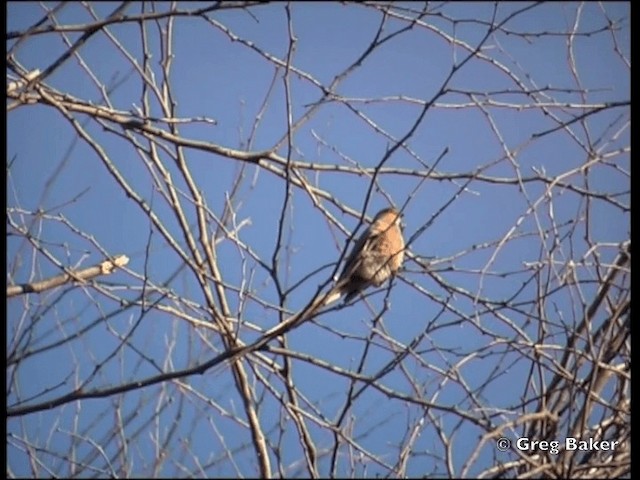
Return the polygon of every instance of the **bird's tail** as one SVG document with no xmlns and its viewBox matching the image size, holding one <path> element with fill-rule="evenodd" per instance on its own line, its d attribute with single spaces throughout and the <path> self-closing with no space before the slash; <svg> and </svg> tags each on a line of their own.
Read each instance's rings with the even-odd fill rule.
<svg viewBox="0 0 640 480">
<path fill-rule="evenodd" d="M 323 305 L 326 306 L 331 304 L 338 300 L 343 294 L 343 292 L 341 288 L 333 288 L 326 296 L 323 302 Z"/>
</svg>

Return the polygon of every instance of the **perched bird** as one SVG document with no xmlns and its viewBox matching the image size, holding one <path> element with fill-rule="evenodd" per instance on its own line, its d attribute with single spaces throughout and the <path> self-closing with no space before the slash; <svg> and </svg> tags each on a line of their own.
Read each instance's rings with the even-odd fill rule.
<svg viewBox="0 0 640 480">
<path fill-rule="evenodd" d="M 341 295 L 345 295 L 345 303 L 370 286 L 380 286 L 388 279 L 398 271 L 403 261 L 405 244 L 402 234 L 400 212 L 393 208 L 386 208 L 377 213 L 373 221 L 357 241 L 347 260 L 337 283 L 325 300 L 325 305 L 337 300 Z"/>
</svg>

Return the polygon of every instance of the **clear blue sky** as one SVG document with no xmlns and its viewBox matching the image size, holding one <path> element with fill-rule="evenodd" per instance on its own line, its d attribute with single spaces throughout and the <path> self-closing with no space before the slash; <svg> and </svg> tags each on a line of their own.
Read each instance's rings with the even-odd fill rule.
<svg viewBox="0 0 640 480">
<path fill-rule="evenodd" d="M 589 200 L 569 189 L 531 181 L 538 171 L 567 185 L 615 197 L 623 205 L 629 206 L 629 107 L 606 109 L 566 128 L 537 137 L 558 125 L 602 104 L 630 101 L 630 5 L 626 3 L 499 4 L 494 24 L 523 9 L 484 42 L 478 54 L 448 77 L 485 36 L 495 4 L 458 2 L 437 7 L 416 26 L 380 45 L 334 87 L 339 99 L 327 100 L 293 133 L 291 160 L 316 165 L 373 168 L 418 119 L 423 102 L 435 100 L 407 143 L 413 154 L 401 148 L 389 158 L 367 205 L 368 216 L 389 205 L 387 197 L 403 210 L 408 239 L 451 202 L 410 246 L 412 254 L 432 262 L 436 277 L 408 259 L 388 298 L 383 291 L 358 304 L 323 315 L 289 334 L 290 349 L 354 371 L 376 314 L 388 300 L 383 319 L 387 334 L 402 346 L 429 330 L 417 349 L 424 364 L 408 358 L 404 366 L 423 389 L 424 398 L 445 405 L 473 409 L 466 392 L 437 372 L 484 348 L 488 355 L 461 363 L 458 370 L 471 391 L 499 371 L 479 401 L 499 411 L 518 403 L 530 364 L 491 346 L 491 333 L 511 338 L 516 333 L 471 300 L 474 295 L 495 301 L 528 302 L 537 294 L 527 266 L 542 259 L 551 248 L 559 270 L 570 259 L 585 262 L 579 276 L 595 279 L 585 237 L 597 243 L 600 262 L 612 262 L 619 243 L 629 238 L 629 211 L 595 197 Z M 136 203 L 126 196 L 94 152 L 55 107 L 38 104 L 14 108 L 7 115 L 7 195 L 11 218 L 32 227 L 32 233 L 65 266 L 90 266 L 104 259 L 96 246 L 60 221 L 61 216 L 112 254 L 127 254 L 130 272 L 101 278 L 117 297 L 135 298 L 145 274 L 158 286 L 168 281 L 181 262 Z M 117 441 L 110 437 L 117 402 L 125 414 L 137 415 L 125 429 L 137 439 L 128 472 L 133 475 L 187 476 L 176 464 L 187 465 L 192 474 L 223 452 L 220 436 L 231 450 L 251 442 L 247 429 L 228 419 L 202 397 L 233 413 L 242 409 L 227 365 L 203 374 L 182 379 L 187 385 L 154 386 L 114 397 L 83 401 L 8 420 L 8 467 L 17 477 L 33 474 L 19 437 L 61 455 L 41 459 L 57 475 L 73 473 L 64 456 L 74 448 L 76 459 L 109 471 L 86 437 L 106 444 L 106 457 L 115 458 Z M 37 322 L 29 349 L 50 345 L 96 323 L 76 340 L 31 356 L 12 371 L 18 379 L 7 399 L 9 407 L 34 396 L 33 404 L 62 396 L 99 370 L 84 390 L 99 389 L 194 365 L 212 358 L 217 336 L 157 311 L 143 315 L 138 307 L 118 313 L 118 303 L 91 289 L 74 288 L 49 309 L 61 290 L 8 300 L 8 341 L 29 322 Z M 181 136 L 239 150 L 270 150 L 287 132 L 286 95 L 281 68 L 272 87 L 275 67 L 260 52 L 285 60 L 290 40 L 284 2 L 207 14 L 212 18 L 178 17 L 174 23 L 170 86 L 179 119 L 206 117 L 216 121 L 179 124 Z M 295 122 L 324 96 L 317 83 L 327 87 L 371 45 L 382 18 L 379 8 L 329 2 L 291 4 L 292 24 L 297 41 L 291 64 L 307 77 L 289 72 L 292 117 Z M 248 220 L 239 237 L 260 258 L 271 263 L 286 189 L 282 178 L 249 164 L 187 148 L 183 154 L 209 209 L 219 217 L 241 167 L 245 179 L 235 200 L 237 222 Z M 98 85 L 116 86 L 109 97 L 113 109 L 129 112 L 141 106 L 141 81 L 123 52 L 142 62 L 141 34 L 133 21 L 96 34 L 44 82 L 50 87 L 84 101 L 105 104 Z M 296 286 L 283 305 L 293 311 L 303 306 L 331 274 L 348 238 L 314 204 L 307 190 L 291 189 L 278 276 L 284 288 Z M 381 459 L 422 412 L 370 388 L 353 404 L 354 436 Z M 76 115 L 79 121 L 185 248 L 177 221 L 152 184 L 150 171 L 116 125 L 109 131 L 88 116 Z M 305 171 L 306 180 L 331 196 L 317 199 L 350 233 L 358 220 L 336 206 L 362 211 L 371 177 L 343 171 Z M 334 419 L 344 403 L 348 382 L 337 374 L 300 360 L 294 364 L 296 385 L 327 419 Z M 267 302 L 279 302 L 269 273 L 227 240 L 219 246 L 218 261 L 225 283 L 245 287 Z M 8 236 L 8 280 L 19 283 L 60 274 L 60 269 L 34 251 L 21 235 Z M 45 69 L 68 48 L 59 32 L 29 36 L 13 51 L 26 70 Z M 282 407 L 258 384 L 257 393 L 266 397 L 259 413 L 270 442 L 284 444 L 284 466 L 302 458 L 294 429 L 279 439 L 277 429 Z M 456 443 L 452 462 L 458 470 L 484 432 L 469 426 L 456 430 L 457 417 L 433 411 Z M 7 6 L 7 30 L 23 32 L 45 14 L 42 4 L 15 1 Z M 268 329 L 279 321 L 274 311 L 249 300 L 240 312 L 238 295 L 229 295 L 230 309 L 244 320 Z M 549 300 L 549 315 L 561 324 L 580 317 L 568 288 Z M 166 436 L 177 421 L 177 432 L 166 448 L 174 458 L 155 472 L 148 467 L 155 454 L 152 435 Z M 169 283 L 172 291 L 202 305 L 204 299 L 192 276 L 184 271 Z M 391 359 L 390 343 L 377 339 L 362 371 L 370 376 Z M 93 21 L 82 4 L 69 4 L 55 14 L 55 24 L 70 25 Z M 161 48 L 156 25 L 148 23 L 148 43 L 156 83 L 162 85 Z M 407 475 L 445 474 L 429 455 L 417 454 L 409 463 Z M 159 152 L 182 194 L 190 224 L 196 224 L 188 190 L 171 158 Z M 503 313 L 535 339 L 538 326 L 527 308 Z M 380 382 L 409 396 L 417 393 L 398 367 Z M 253 450 L 246 448 L 238 454 L 241 475 L 257 475 Z M 320 453 L 334 441 L 328 429 L 309 423 Z M 205 475 L 237 475 L 227 460 L 203 470 Z M 434 430 L 427 426 L 412 451 L 430 451 Z M 381 37 L 406 27 L 407 22 L 390 14 Z M 412 17 L 422 4 L 401 2 L 393 15 Z M 377 464 L 354 467 L 358 475 L 373 476 L 387 472 Z M 98 19 L 108 16 L 118 3 L 90 4 Z M 490 465 L 496 452 L 485 448 L 472 474 Z M 410 173 L 426 171 L 447 150 L 427 181 Z M 603 159 L 585 173 L 590 148 Z M 37 222 L 23 212 L 40 209 L 49 216 Z M 582 288 L 584 297 L 594 296 L 596 282 Z M 462 193 L 460 187 L 474 173 L 488 179 L 474 179 Z M 207 5 L 184 2 L 178 8 L 186 11 Z M 320 472 L 327 476 L 329 458 L 321 456 Z M 163 116 L 157 102 L 151 100 L 151 115 Z M 619 23 L 614 36 L 606 28 L 608 19 Z M 122 335 L 132 331 L 128 346 L 120 349 Z M 125 13 L 138 14 L 142 4 L 133 3 Z M 291 467 L 287 475 L 304 475 L 302 467 Z M 286 140 L 275 153 L 288 156 Z M 338 473 L 352 475 L 346 462 Z M 244 41 L 231 41 L 224 28 Z M 72 44 L 81 34 L 67 32 Z M 255 135 L 250 133 L 262 108 Z M 161 407 L 159 418 L 147 423 Z"/>
</svg>

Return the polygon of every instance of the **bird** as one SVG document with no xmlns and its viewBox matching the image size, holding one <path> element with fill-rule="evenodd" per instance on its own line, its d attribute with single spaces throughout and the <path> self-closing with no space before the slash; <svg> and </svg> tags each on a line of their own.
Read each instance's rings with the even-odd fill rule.
<svg viewBox="0 0 640 480">
<path fill-rule="evenodd" d="M 333 302 L 345 294 L 344 302 L 346 303 L 370 286 L 380 286 L 387 280 L 397 273 L 403 263 L 405 245 L 402 232 L 400 212 L 394 208 L 385 208 L 377 213 L 372 222 L 359 238 L 355 244 L 335 285 L 326 297 L 325 305 Z"/>
</svg>

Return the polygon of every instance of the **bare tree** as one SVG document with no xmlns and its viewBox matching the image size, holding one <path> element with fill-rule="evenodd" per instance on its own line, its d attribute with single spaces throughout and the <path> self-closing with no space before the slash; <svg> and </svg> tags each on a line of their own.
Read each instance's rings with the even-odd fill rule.
<svg viewBox="0 0 640 480">
<path fill-rule="evenodd" d="M 250 2 L 10 5 L 7 39 L 8 162 L 7 167 L 7 476 L 201 476 L 320 477 L 417 476 L 595 478 L 630 476 L 630 78 L 629 4 L 452 3 L 268 4 Z M 400 273 L 382 288 L 370 288 L 349 302 L 327 303 L 348 253 L 377 210 L 392 205 L 404 214 L 405 258 Z"/>
</svg>

